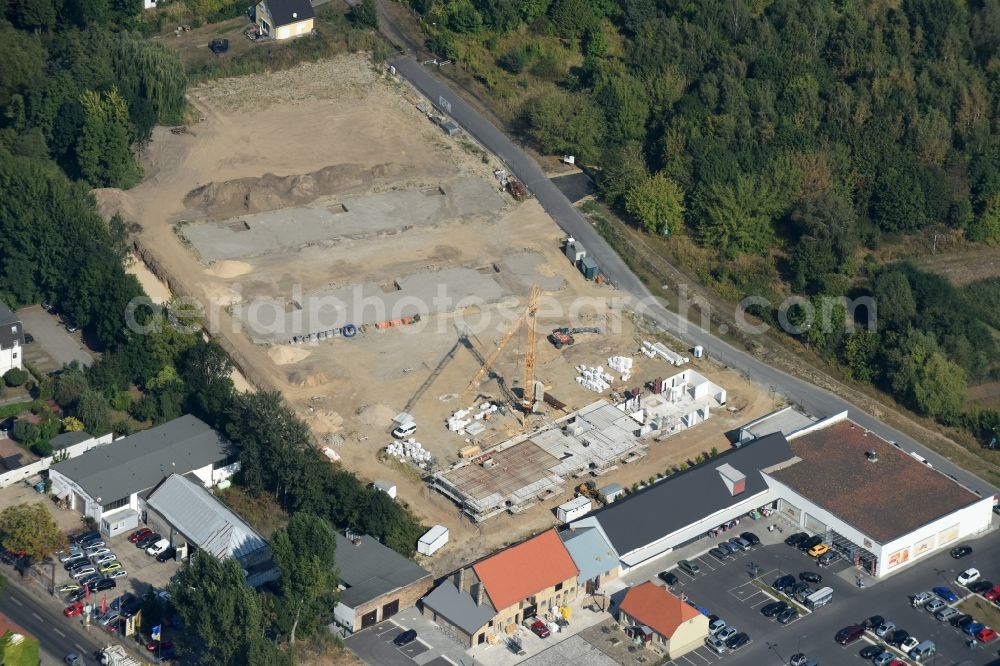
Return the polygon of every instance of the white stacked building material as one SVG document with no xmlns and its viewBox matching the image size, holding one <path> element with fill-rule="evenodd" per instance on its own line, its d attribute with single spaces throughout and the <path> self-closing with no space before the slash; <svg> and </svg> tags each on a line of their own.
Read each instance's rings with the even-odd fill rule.
<svg viewBox="0 0 1000 666">
<path fill-rule="evenodd" d="M 632 373 L 633 360 L 631 357 L 613 356 L 608 359 L 608 366 L 613 370 L 621 374 L 621 380 L 626 383 L 630 380 Z"/>
<path fill-rule="evenodd" d="M 613 379 L 612 375 L 605 372 L 602 366 L 592 368 L 585 366 L 577 366 L 577 370 L 580 374 L 576 379 L 577 383 L 582 385 L 589 390 L 599 393 L 602 393 L 609 388 Z"/>
<path fill-rule="evenodd" d="M 643 341 L 641 351 L 646 356 L 652 358 L 656 356 L 660 356 L 668 362 L 677 367 L 687 364 L 690 360 L 689 357 L 679 354 L 669 349 L 662 342 L 655 342 Z"/>
<path fill-rule="evenodd" d="M 386 446 L 386 452 L 398 460 L 411 462 L 422 468 L 428 468 L 433 461 L 433 458 L 429 451 L 423 448 L 422 444 L 413 438 L 403 441 L 395 441 Z"/>
</svg>

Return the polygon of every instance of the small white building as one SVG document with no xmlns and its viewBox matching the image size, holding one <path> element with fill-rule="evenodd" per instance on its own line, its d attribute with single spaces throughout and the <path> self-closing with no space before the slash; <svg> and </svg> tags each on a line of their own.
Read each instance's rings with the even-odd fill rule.
<svg viewBox="0 0 1000 666">
<path fill-rule="evenodd" d="M 590 498 L 585 496 L 580 496 L 558 506 L 556 510 L 556 516 L 562 522 L 567 523 L 582 517 L 591 511 L 592 507 L 592 502 Z"/>
<path fill-rule="evenodd" d="M 372 485 L 374 489 L 383 492 L 393 499 L 395 499 L 397 494 L 397 488 L 395 484 L 385 480 L 375 480 Z"/>
<path fill-rule="evenodd" d="M 17 315 L 0 301 L 0 376 L 12 369 L 23 369 L 22 348 L 24 343 L 23 326 Z"/>
<path fill-rule="evenodd" d="M 442 547 L 448 543 L 449 537 L 449 530 L 445 527 L 441 525 L 435 525 L 422 536 L 418 539 L 417 551 L 422 554 L 431 556 Z"/>
</svg>

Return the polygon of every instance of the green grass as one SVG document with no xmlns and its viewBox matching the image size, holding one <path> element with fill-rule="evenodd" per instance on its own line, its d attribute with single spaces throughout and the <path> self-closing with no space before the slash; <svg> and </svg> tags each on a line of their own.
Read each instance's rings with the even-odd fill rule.
<svg viewBox="0 0 1000 666">
<path fill-rule="evenodd" d="M 958 610 L 974 617 L 977 621 L 982 623 L 989 627 L 996 629 L 1000 629 L 1000 607 L 978 595 L 974 595 L 957 606 Z"/>
<path fill-rule="evenodd" d="M 3 406 L 0 406 L 0 419 L 4 419 L 21 413 L 30 410 L 33 403 L 31 400 L 26 402 L 21 402 Z"/>
</svg>

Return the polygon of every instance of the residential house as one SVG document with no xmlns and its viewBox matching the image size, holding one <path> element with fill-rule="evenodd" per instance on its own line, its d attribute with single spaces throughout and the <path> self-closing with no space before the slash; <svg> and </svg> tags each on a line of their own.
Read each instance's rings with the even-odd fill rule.
<svg viewBox="0 0 1000 666">
<path fill-rule="evenodd" d="M 548 531 L 495 553 L 457 572 L 422 600 L 422 613 L 437 623 L 463 643 L 472 646 L 494 641 L 505 628 L 518 625 L 526 619 L 537 617 L 556 618 L 562 608 L 576 599 L 579 589 L 578 578 L 580 571 L 555 530 Z"/>
<path fill-rule="evenodd" d="M 153 488 L 172 474 L 192 474 L 204 487 L 211 487 L 235 474 L 239 468 L 237 451 L 224 436 L 194 416 L 188 415 L 88 451 L 76 457 L 53 465 L 49 471 L 53 493 L 60 497 L 66 497 L 73 509 L 97 522 L 101 529 L 111 536 L 134 527 L 146 511 L 146 499 Z"/>
<path fill-rule="evenodd" d="M 665 652 L 672 660 L 702 645 L 708 634 L 709 618 L 656 583 L 648 581 L 628 589 L 618 608 L 618 621 L 636 642 L 651 644 Z"/>
<path fill-rule="evenodd" d="M 263 0 L 256 5 L 255 20 L 259 33 L 263 37 L 269 37 L 279 41 L 309 34 L 313 31 L 315 14 L 310 0 Z"/>
<path fill-rule="evenodd" d="M 560 533 L 560 537 L 573 560 L 579 570 L 577 581 L 580 589 L 591 595 L 604 587 L 607 582 L 618 578 L 620 571 L 620 561 L 617 553 L 600 526 L 566 530 Z"/>
<path fill-rule="evenodd" d="M 227 507 L 206 488 L 196 476 L 193 480 L 187 475 L 173 474 L 160 483 L 145 500 L 147 525 L 167 538 L 177 550 L 179 560 L 201 549 L 220 560 L 235 559 L 247 573 L 247 582 L 256 587 L 277 579 L 279 573 L 272 561 L 269 545 L 261 535 Z"/>
<path fill-rule="evenodd" d="M 18 316 L 0 301 L 0 376 L 12 369 L 23 369 L 22 348 L 24 343 L 23 326 Z"/>
<path fill-rule="evenodd" d="M 354 632 L 371 626 L 396 614 L 401 610 L 412 606 L 429 591 L 433 583 L 433 576 L 420 566 L 384 545 L 372 536 L 348 533 L 346 537 L 336 533 L 336 566 L 340 580 L 340 598 L 334 609 L 334 623 L 346 631 Z"/>
</svg>

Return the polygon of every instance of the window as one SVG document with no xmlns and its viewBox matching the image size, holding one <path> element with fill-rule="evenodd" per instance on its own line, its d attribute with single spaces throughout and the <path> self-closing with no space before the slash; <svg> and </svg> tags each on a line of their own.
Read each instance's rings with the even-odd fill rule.
<svg viewBox="0 0 1000 666">
<path fill-rule="evenodd" d="M 102 505 L 102 510 L 105 512 L 111 511 L 115 509 L 120 508 L 129 504 L 129 497 L 127 496 L 118 500 Z"/>
<path fill-rule="evenodd" d="M 559 592 L 563 587 L 563 583 L 561 582 L 557 584 L 556 584 L 555 588 L 554 588 L 556 592 Z"/>
</svg>

